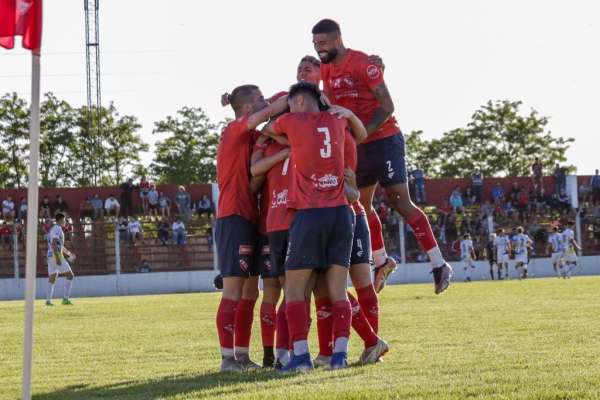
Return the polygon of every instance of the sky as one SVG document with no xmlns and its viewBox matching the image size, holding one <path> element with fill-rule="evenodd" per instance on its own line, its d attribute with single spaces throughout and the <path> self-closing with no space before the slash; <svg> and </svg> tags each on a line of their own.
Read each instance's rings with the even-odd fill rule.
<svg viewBox="0 0 600 400">
<path fill-rule="evenodd" d="M 285 1 L 100 0 L 100 33 L 102 96 L 103 104 L 113 101 L 120 113 L 136 115 L 144 126 L 139 133 L 150 143 L 162 137 L 152 133 L 154 122 L 174 114 L 183 106 L 201 107 L 215 123 L 232 115 L 231 109 L 220 107 L 220 95 L 240 84 L 253 83 L 259 85 L 266 96 L 287 88 L 294 82 L 296 68 L 301 56 L 314 53 L 310 29 L 321 18 L 333 18 L 340 23 L 344 42 L 347 47 L 382 56 L 386 66 L 385 79 L 395 104 L 395 114 L 404 132 L 423 129 L 425 138 L 435 138 L 452 129 L 465 126 L 475 110 L 489 99 L 523 100 L 523 112 L 533 108 L 550 118 L 549 128 L 553 134 L 577 139 L 567 154 L 568 163 L 575 165 L 579 174 L 590 174 L 599 166 L 600 132 L 595 114 L 600 112 L 600 54 L 598 50 L 600 1 L 477 0 L 365 1 L 345 0 L 289 2 Z M 75 106 L 86 104 L 84 0 L 45 0 L 42 57 L 42 92 L 50 91 Z M 30 59 L 24 49 L 10 51 L 0 50 L 0 94 L 15 91 L 28 100 L 30 95 Z M 151 154 L 143 157 L 150 162 Z"/>
</svg>

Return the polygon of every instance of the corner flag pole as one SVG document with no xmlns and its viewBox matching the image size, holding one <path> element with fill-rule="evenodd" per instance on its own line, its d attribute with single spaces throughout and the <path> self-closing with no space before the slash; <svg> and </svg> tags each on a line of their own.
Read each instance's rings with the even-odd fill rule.
<svg viewBox="0 0 600 400">
<path fill-rule="evenodd" d="M 26 233 L 26 277 L 25 300 L 25 321 L 22 390 L 22 400 L 31 400 L 33 348 L 34 303 L 36 288 L 37 251 L 38 243 L 37 239 L 38 233 L 38 196 L 39 192 L 38 181 L 39 138 L 40 134 L 40 55 L 33 52 L 32 57 L 32 91 L 30 113 L 30 156 L 27 205 L 28 203 Z"/>
</svg>

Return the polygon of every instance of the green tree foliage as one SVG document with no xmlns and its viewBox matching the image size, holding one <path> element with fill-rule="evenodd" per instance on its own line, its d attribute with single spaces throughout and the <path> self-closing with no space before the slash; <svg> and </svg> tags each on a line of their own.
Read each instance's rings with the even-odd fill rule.
<svg viewBox="0 0 600 400">
<path fill-rule="evenodd" d="M 210 182 L 216 179 L 216 153 L 219 141 L 218 126 L 211 123 L 204 111 L 200 108 L 182 107 L 175 117 L 169 116 L 164 120 L 155 123 L 154 134 L 168 134 L 166 138 L 156 143 L 155 157 L 151 165 L 151 170 L 160 182 L 180 183 L 203 182 Z"/>
<path fill-rule="evenodd" d="M 23 187 L 27 182 L 27 165 L 26 160 L 28 156 L 29 118 L 29 113 L 26 101 L 18 96 L 16 93 L 8 93 L 0 98 L 0 163 L 3 165 L 0 168 L 0 174 L 1 184 L 6 187 Z"/>
</svg>

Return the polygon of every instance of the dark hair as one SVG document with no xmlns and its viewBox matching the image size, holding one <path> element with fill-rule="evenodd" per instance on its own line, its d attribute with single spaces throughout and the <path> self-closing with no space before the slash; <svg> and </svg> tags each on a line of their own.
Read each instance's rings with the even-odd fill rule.
<svg viewBox="0 0 600 400">
<path fill-rule="evenodd" d="M 249 84 L 239 86 L 234 89 L 229 97 L 229 101 L 232 107 L 236 112 L 245 104 L 251 100 L 250 97 L 254 91 L 259 89 L 258 86 Z"/>
<path fill-rule="evenodd" d="M 64 220 L 65 219 L 65 215 L 63 213 L 59 212 L 55 214 L 55 219 L 57 222 L 62 219 Z"/>
<path fill-rule="evenodd" d="M 304 62 L 308 62 L 315 66 L 320 67 L 321 63 L 316 57 L 309 55 L 305 55 L 300 61 L 300 63 Z"/>
<path fill-rule="evenodd" d="M 520 226 L 517 228 L 517 232 L 519 233 L 523 233 L 524 232 L 524 228 Z"/>
<path fill-rule="evenodd" d="M 335 21 L 331 19 L 323 19 L 313 26 L 312 30 L 312 34 L 332 33 L 341 34 L 341 30 L 339 24 Z"/>
<path fill-rule="evenodd" d="M 319 89 L 315 84 L 307 82 L 298 82 L 290 87 L 288 98 L 293 98 L 299 94 L 308 95 L 314 99 L 318 103 L 320 103 L 321 93 Z"/>
</svg>

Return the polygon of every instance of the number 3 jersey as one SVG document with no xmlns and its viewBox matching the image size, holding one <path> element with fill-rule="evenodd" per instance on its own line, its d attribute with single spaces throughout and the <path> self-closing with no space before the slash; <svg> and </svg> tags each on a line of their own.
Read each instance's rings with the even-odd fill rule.
<svg viewBox="0 0 600 400">
<path fill-rule="evenodd" d="M 290 143 L 292 154 L 292 182 L 288 196 L 288 208 L 303 209 L 335 207 L 348 204 L 344 190 L 344 155 L 345 137 L 348 126 L 346 119 L 341 119 L 326 112 L 315 112 L 313 113 L 291 113 L 285 114 L 278 118 L 273 125 L 273 133 L 286 135 Z"/>
</svg>

